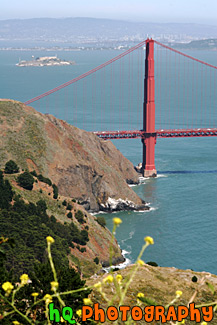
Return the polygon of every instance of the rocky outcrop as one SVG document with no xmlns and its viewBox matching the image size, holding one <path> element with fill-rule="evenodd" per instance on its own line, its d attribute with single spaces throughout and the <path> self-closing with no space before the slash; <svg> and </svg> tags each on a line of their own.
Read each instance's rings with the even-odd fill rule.
<svg viewBox="0 0 217 325">
<path fill-rule="evenodd" d="M 14 159 L 22 169 L 36 170 L 36 172 L 48 177 L 58 186 L 60 194 L 69 197 L 73 197 L 80 201 L 84 208 L 91 211 L 97 211 L 101 210 L 108 211 L 120 210 L 147 209 L 144 202 L 137 195 L 127 184 L 135 184 L 139 182 L 139 175 L 135 170 L 132 163 L 127 160 L 111 142 L 100 139 L 92 133 L 81 130 L 62 121 L 50 115 L 45 115 L 38 112 L 31 107 L 28 107 L 19 102 L 6 100 L 0 100 L 0 128 L 1 136 L 0 157 L 1 167 L 10 159 Z"/>
<path fill-rule="evenodd" d="M 107 212 L 121 211 L 124 210 L 133 211 L 138 210 L 136 211 L 143 210 L 141 211 L 148 210 L 149 210 L 149 207 L 145 205 L 145 203 L 143 200 L 141 205 L 137 204 L 129 200 L 124 200 L 119 198 L 118 200 L 114 199 L 109 197 L 105 203 L 101 203 L 99 204 L 100 210 Z"/>
</svg>

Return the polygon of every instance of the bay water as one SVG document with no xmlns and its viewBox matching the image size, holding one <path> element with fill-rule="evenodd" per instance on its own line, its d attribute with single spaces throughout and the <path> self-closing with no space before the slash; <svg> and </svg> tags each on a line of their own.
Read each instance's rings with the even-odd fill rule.
<svg viewBox="0 0 217 325">
<path fill-rule="evenodd" d="M 110 214 L 103 214 L 106 220 L 108 229 L 112 229 L 112 219 L 119 216 L 123 221 L 116 233 L 117 240 L 129 263 L 134 263 L 144 242 L 144 237 L 148 235 L 154 238 L 155 244 L 147 249 L 143 258 L 146 262 L 153 261 L 162 266 L 167 266 L 198 271 L 205 271 L 217 274 L 217 138 L 213 137 L 201 138 L 157 139 L 156 150 L 156 166 L 158 173 L 157 178 L 143 180 L 141 185 L 131 187 L 140 197 L 150 204 L 151 209 L 147 212 L 121 212 Z M 68 60 L 76 60 L 76 66 L 46 67 L 26 67 L 22 68 L 15 65 L 20 59 L 31 59 L 31 55 L 40 56 L 56 55 L 56 53 L 43 51 L 33 51 L 0 51 L 0 98 L 7 98 L 25 101 L 59 85 L 93 68 L 119 54 L 121 51 L 63 51 L 57 53 L 59 57 Z M 141 140 L 137 139 L 131 140 L 117 140 L 113 141 L 119 150 L 135 165 L 141 162 L 142 152 Z M 217 52 L 196 51 L 188 52 L 194 56 L 217 66 Z M 68 107 L 65 100 L 58 98 L 61 109 L 58 117 L 63 118 Z M 31 105 L 45 114 L 47 110 L 44 104 Z M 88 130 L 92 129 L 91 121 L 88 117 L 83 128 Z M 55 114 L 55 107 L 51 107 L 49 113 Z M 78 112 L 78 119 L 82 119 L 82 111 Z M 73 124 L 73 119 L 69 116 L 67 121 Z M 0 42 L 0 48 L 4 44 Z M 107 126 L 103 124 L 102 129 Z M 88 112 L 88 102 L 86 108 Z"/>
</svg>

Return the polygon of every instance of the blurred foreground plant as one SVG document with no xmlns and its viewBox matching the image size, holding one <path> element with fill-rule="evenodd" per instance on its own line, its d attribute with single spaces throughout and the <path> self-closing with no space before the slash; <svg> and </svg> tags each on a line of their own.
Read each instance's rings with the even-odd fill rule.
<svg viewBox="0 0 217 325">
<path fill-rule="evenodd" d="M 47 293 L 41 298 L 39 298 L 41 292 L 32 292 L 30 297 L 26 297 L 19 300 L 19 292 L 31 284 L 31 280 L 27 274 L 21 275 L 19 283 L 13 284 L 7 280 L 1 285 L 4 293 L 0 293 L 0 321 L 4 324 L 8 324 L 7 319 L 11 321 L 10 324 L 18 325 L 21 324 L 46 324 L 50 325 L 54 323 L 49 318 L 49 306 L 55 299 L 58 304 L 55 308 L 58 308 L 61 313 L 66 307 L 66 297 L 72 295 L 86 293 L 86 298 L 83 299 L 83 305 L 92 305 L 92 302 L 88 295 L 92 289 L 100 294 L 101 298 L 106 304 L 105 308 L 115 305 L 118 308 L 124 305 L 130 285 L 134 279 L 139 268 L 145 264 L 142 258 L 144 252 L 147 247 L 154 244 L 153 238 L 149 236 L 144 238 L 144 243 L 136 261 L 129 273 L 124 280 L 121 274 L 115 274 L 112 269 L 112 257 L 113 255 L 112 244 L 115 238 L 116 229 L 123 221 L 119 218 L 114 218 L 112 236 L 110 248 L 110 273 L 102 280 L 91 286 L 62 292 L 59 290 L 61 281 L 59 281 L 56 269 L 53 260 L 51 252 L 51 247 L 54 242 L 53 237 L 49 236 L 46 238 L 47 242 L 47 247 L 48 257 L 53 279 L 50 277 L 50 290 L 52 294 Z M 160 305 L 149 297 L 145 297 L 144 292 L 138 292 L 137 297 L 137 307 L 152 306 Z M 93 319 L 86 322 L 82 322 L 82 309 L 76 309 L 70 323 L 79 324 L 94 323 Z M 206 281 L 206 276 L 204 276 L 199 283 L 197 290 L 193 294 L 188 303 L 188 307 L 193 302 L 197 294 Z M 165 310 L 176 303 L 182 295 L 182 291 L 178 290 L 174 295 L 174 299 L 165 306 Z M 198 308 L 212 306 L 214 313 L 217 309 L 217 300 L 209 303 L 194 307 Z M 105 288 L 112 285 L 114 289 L 112 299 L 108 299 Z M 124 322 L 126 325 L 139 324 L 132 319 L 131 312 L 128 317 Z M 175 325 L 181 324 L 185 324 L 185 319 L 181 322 L 175 322 L 169 321 L 168 323 Z M 115 324 L 119 324 L 123 323 L 119 318 L 111 323 Z M 69 324 L 61 316 L 60 323 Z M 208 282 L 208 286 L 213 293 L 214 289 Z M 206 325 L 206 322 L 202 322 L 201 325 Z M 3 323 L 4 319 L 7 322 Z M 161 318 L 159 324 L 161 324 Z"/>
<path fill-rule="evenodd" d="M 46 237 L 47 243 L 47 249 L 49 262 L 52 273 L 50 279 L 50 291 L 45 282 L 44 285 L 45 288 L 41 288 L 36 281 L 32 281 L 27 274 L 22 274 L 18 283 L 13 284 L 6 280 L 1 286 L 2 289 L 0 293 L 0 323 L 3 324 L 50 324 L 54 323 L 49 320 L 49 310 L 48 308 L 50 303 L 56 300 L 58 303 L 55 307 L 61 311 L 66 305 L 63 299 L 63 296 L 67 297 L 70 296 L 75 299 L 74 305 L 80 306 L 83 302 L 78 303 L 83 297 L 87 296 L 91 292 L 90 288 L 82 286 L 81 288 L 62 292 L 59 291 L 59 281 L 57 277 L 57 272 L 53 260 L 51 252 L 51 246 L 54 242 L 54 239 L 50 236 Z M 45 274 L 38 273 L 42 276 L 37 280 L 42 283 L 44 282 L 44 278 L 47 279 L 47 275 L 46 272 L 50 273 L 45 264 L 44 267 Z M 74 283 L 77 288 L 79 283 L 84 285 L 85 281 L 78 281 L 79 276 L 74 276 L 75 272 L 72 268 L 72 275 L 78 283 Z M 43 295 L 43 297 L 39 298 L 45 290 L 45 289 L 52 292 L 52 294 L 47 293 Z M 32 292 L 35 287 L 40 288 L 38 292 Z M 68 281 L 68 283 L 73 282 L 72 276 Z M 68 305 L 70 303 L 70 299 L 66 299 Z M 66 324 L 63 318 L 61 322 Z M 61 275 L 66 276 L 62 271 Z M 6 242 L 6 240 L 2 240 L 2 242 Z M 79 317 L 75 315 L 75 319 Z M 65 279 L 60 279 L 60 282 Z"/>
</svg>

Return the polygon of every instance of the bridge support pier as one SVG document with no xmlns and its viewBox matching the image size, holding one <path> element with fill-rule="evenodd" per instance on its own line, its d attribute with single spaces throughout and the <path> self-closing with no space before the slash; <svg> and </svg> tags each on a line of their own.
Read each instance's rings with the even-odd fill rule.
<svg viewBox="0 0 217 325">
<path fill-rule="evenodd" d="M 154 68 L 154 40 L 150 39 L 146 39 L 146 52 L 145 69 L 144 92 L 143 117 L 143 130 L 145 133 L 144 139 L 142 139 L 143 147 L 143 156 L 142 169 L 144 177 L 156 177 L 157 174 L 155 166 L 155 146 L 156 142 L 155 121 L 155 91 Z"/>
<path fill-rule="evenodd" d="M 154 159 L 155 161 L 155 150 L 156 138 L 156 134 L 147 134 L 146 138 L 143 141 L 142 139 L 143 147 L 143 162 L 145 162 L 145 164 L 143 164 L 143 176 L 146 177 L 155 177 L 157 176 L 157 172 L 155 166 Z"/>
</svg>

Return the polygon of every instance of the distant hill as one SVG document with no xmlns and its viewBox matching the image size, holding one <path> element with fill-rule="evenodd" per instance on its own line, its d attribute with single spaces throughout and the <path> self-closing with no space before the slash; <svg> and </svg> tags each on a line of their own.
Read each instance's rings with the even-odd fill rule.
<svg viewBox="0 0 217 325">
<path fill-rule="evenodd" d="M 61 19 L 47 18 L 38 18 L 34 19 L 24 19 L 0 20 L 0 39 L 9 40 L 20 40 L 41 41 L 83 43 L 86 42 L 92 43 L 99 42 L 115 41 L 120 40 L 124 41 L 145 39 L 148 36 L 160 37 L 162 40 L 165 36 L 173 38 L 175 34 L 178 40 L 180 37 L 217 38 L 217 26 L 212 26 L 199 24 L 181 23 L 156 23 L 130 22 L 126 21 L 105 19 L 85 18 L 65 18 Z"/>
<path fill-rule="evenodd" d="M 174 47 L 184 49 L 206 50 L 217 50 L 217 38 L 215 39 L 208 39 L 202 40 L 192 41 L 188 43 L 178 43 L 174 44 Z"/>
</svg>

